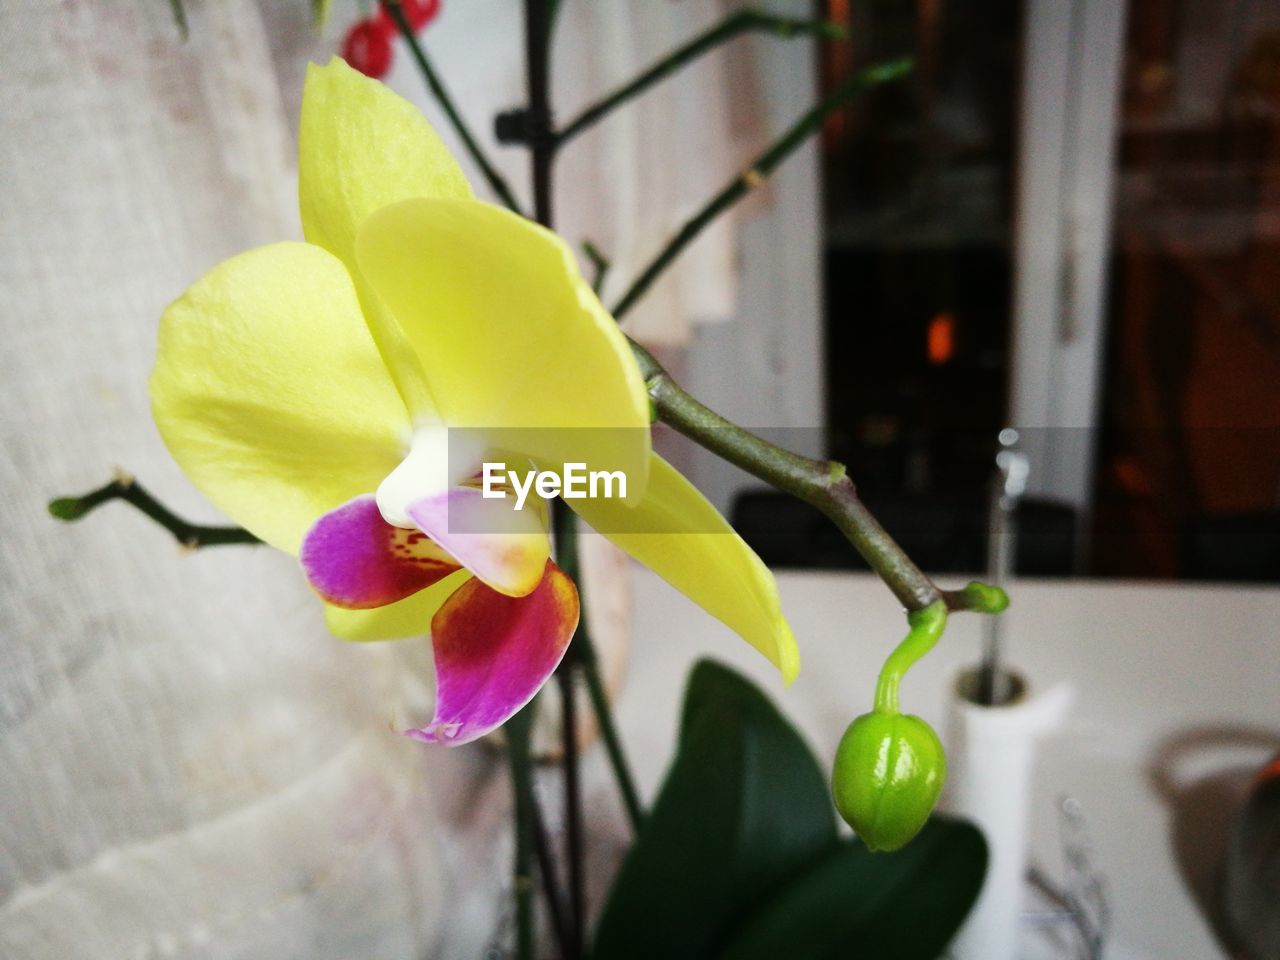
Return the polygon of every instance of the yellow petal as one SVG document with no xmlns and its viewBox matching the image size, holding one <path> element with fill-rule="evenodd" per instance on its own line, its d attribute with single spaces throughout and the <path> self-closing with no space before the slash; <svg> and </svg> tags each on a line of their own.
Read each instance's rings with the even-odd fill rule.
<svg viewBox="0 0 1280 960">
<path fill-rule="evenodd" d="M 632 509 L 617 501 L 602 498 L 566 501 L 594 528 L 747 640 L 779 668 L 785 683 L 791 683 L 799 669 L 799 656 L 793 635 L 782 614 L 775 580 L 768 568 L 697 489 L 674 468 L 654 454 L 644 501 Z"/>
<path fill-rule="evenodd" d="M 325 67 L 308 64 L 299 132 L 299 194 L 304 237 L 339 257 L 351 270 L 370 330 L 404 402 L 418 424 L 437 422 L 435 408 L 420 367 L 404 337 L 377 300 L 369 294 L 353 260 L 357 228 L 371 212 L 387 204 L 413 197 L 469 198 L 473 194 L 455 160 L 417 108 L 381 83 L 356 71 L 336 57 Z"/>
<path fill-rule="evenodd" d="M 350 266 L 354 264 L 355 239 L 360 224 L 374 211 L 390 203 L 416 197 L 469 198 L 473 195 L 458 164 L 418 109 L 383 84 L 356 71 L 336 57 L 326 67 L 308 64 L 299 131 L 299 193 L 304 238 L 333 253 Z"/>
<path fill-rule="evenodd" d="M 154 418 L 171 453 L 196 486 L 227 515 L 275 547 L 295 554 L 305 533 L 318 517 L 360 494 L 371 493 L 405 455 L 409 430 L 408 414 L 390 380 L 364 322 L 348 272 L 334 257 L 314 245 L 282 243 L 253 250 L 220 264 L 166 309 L 161 321 L 157 357 L 150 384 Z"/>
<path fill-rule="evenodd" d="M 428 635 L 436 612 L 454 592 L 472 577 L 469 571 L 460 570 L 442 580 L 408 597 L 388 605 L 371 609 L 353 610 L 325 604 L 326 623 L 336 637 L 352 641 L 376 641 Z"/>
<path fill-rule="evenodd" d="M 551 470 L 567 462 L 583 462 L 589 470 L 621 470 L 626 475 L 628 499 L 634 502 L 643 491 L 650 453 L 648 400 L 640 372 L 624 336 L 581 277 L 571 252 L 554 233 L 495 206 L 467 200 L 410 200 L 377 210 L 362 227 L 356 245 L 360 271 L 396 319 L 420 359 L 439 412 L 450 427 L 482 428 L 494 437 L 495 446 L 529 455 Z"/>
</svg>

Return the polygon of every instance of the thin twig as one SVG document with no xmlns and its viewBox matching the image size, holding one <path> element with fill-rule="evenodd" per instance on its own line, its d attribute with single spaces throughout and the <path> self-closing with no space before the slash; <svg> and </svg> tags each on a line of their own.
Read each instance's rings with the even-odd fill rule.
<svg viewBox="0 0 1280 960">
<path fill-rule="evenodd" d="M 591 281 L 591 289 L 599 297 L 606 277 L 611 267 L 611 262 L 591 240 L 583 240 L 582 245 L 583 251 L 593 265 L 593 275 Z"/>
<path fill-rule="evenodd" d="M 557 942 L 563 955 L 567 957 L 573 942 L 570 924 L 565 914 L 564 899 L 560 890 L 549 835 L 535 794 L 531 807 L 532 842 L 538 862 L 540 879 L 545 901 Z"/>
<path fill-rule="evenodd" d="M 330 11 L 331 4 L 331 0 L 311 0 L 310 4 L 311 8 L 311 13 L 312 27 L 318 31 L 323 29 L 327 22 Z"/>
<path fill-rule="evenodd" d="M 568 866 L 568 897 L 570 938 L 564 951 L 565 960 L 580 960 L 585 926 L 584 885 L 584 857 L 581 786 L 578 756 L 578 729 L 574 663 L 567 657 L 556 674 L 562 703 L 562 737 L 566 839 L 566 858 Z"/>
<path fill-rule="evenodd" d="M 857 73 L 805 114 L 750 164 L 746 171 L 735 177 L 672 237 L 631 284 L 611 310 L 618 320 L 632 307 L 679 254 L 718 216 L 753 189 L 761 185 L 772 171 L 819 129 L 824 118 L 844 105 L 856 95 L 872 87 L 905 75 L 913 67 L 909 57 L 870 67 Z"/>
<path fill-rule="evenodd" d="M 433 67 L 402 9 L 400 0 L 385 0 L 385 6 L 410 50 L 415 61 L 432 94 L 443 110 L 470 155 L 495 193 L 506 207 L 516 213 L 522 213 L 519 204 L 506 181 L 489 160 L 456 107 L 453 100 Z"/>
<path fill-rule="evenodd" d="M 189 23 L 183 0 L 170 0 L 170 6 L 172 15 L 179 32 L 181 40 L 185 43 L 189 38 Z"/>
<path fill-rule="evenodd" d="M 584 632 L 585 614 L 583 610 L 582 579 L 576 535 L 576 518 L 561 500 L 552 503 L 552 519 L 556 560 L 565 574 L 579 586 L 579 622 L 565 655 L 556 672 L 561 704 L 562 764 L 564 791 L 565 831 L 570 938 L 564 953 L 564 960 L 577 960 L 582 954 L 586 926 L 585 913 L 582 806 L 578 748 L 578 732 L 575 670 L 579 645 Z"/>
<path fill-rule="evenodd" d="M 557 558 L 565 572 L 577 584 L 581 606 L 583 610 L 569 653 L 574 666 L 581 670 L 599 726 L 602 740 L 631 826 L 637 834 L 643 821 L 643 811 L 634 779 L 629 768 L 614 719 L 611 705 L 600 672 L 598 659 L 585 614 L 586 600 L 584 585 L 579 566 L 578 531 L 576 518 L 570 511 L 562 509 L 556 516 L 558 522 L 555 529 Z"/>
<path fill-rule="evenodd" d="M 528 141 L 531 163 L 531 185 L 533 197 L 533 219 L 548 229 L 553 229 L 553 186 L 551 174 L 555 153 L 552 135 L 553 119 L 550 90 L 549 37 L 551 25 L 551 11 L 546 0 L 525 0 L 526 82 L 528 99 L 527 118 Z"/>
<path fill-rule="evenodd" d="M 613 715 L 608 693 L 603 683 L 593 641 L 585 626 L 581 624 L 573 643 L 578 663 L 582 670 L 594 711 L 598 721 L 602 741 L 622 799 L 624 808 L 633 832 L 638 834 L 643 824 L 644 812 Z"/>
<path fill-rule="evenodd" d="M 578 749 L 578 729 L 575 667 L 577 634 L 576 632 L 555 675 L 560 693 L 563 785 L 568 898 L 567 934 L 562 946 L 563 960 L 580 960 L 583 953 L 586 925 L 585 912 L 582 803 Z M 567 544 L 557 535 L 555 556 L 568 576 L 576 582 L 579 578 L 578 560 L 575 542 Z M 553 505 L 553 519 L 557 532 L 564 523 L 572 523 L 572 514 L 559 502 Z"/>
<path fill-rule="evenodd" d="M 638 95 L 712 49 L 744 32 L 755 31 L 769 33 L 785 38 L 810 35 L 836 39 L 843 37 L 843 29 L 835 23 L 772 16 L 751 10 L 742 10 L 730 15 L 723 21 L 666 56 L 631 81 L 611 92 L 577 116 L 556 135 L 557 143 L 562 145 L 608 115 L 611 111 Z"/>
<path fill-rule="evenodd" d="M 48 504 L 49 512 L 56 518 L 70 522 L 80 519 L 103 504 L 113 500 L 124 501 L 170 532 L 183 547 L 189 549 L 211 546 L 237 544 L 261 544 L 261 540 L 243 528 L 232 526 L 213 526 L 193 524 L 176 515 L 152 496 L 131 475 L 119 470 L 116 476 L 106 485 L 81 496 L 57 498 Z"/>
<path fill-rule="evenodd" d="M 579 960 L 583 934 L 578 892 L 574 887 L 581 879 L 581 864 L 573 861 L 581 855 L 580 843 L 574 846 L 575 833 L 580 829 L 581 800 L 577 782 L 576 725 L 570 685 L 562 686 L 562 725 L 573 727 L 566 736 L 563 761 L 566 802 L 565 814 L 569 839 L 567 857 L 569 861 L 570 911 L 566 919 L 567 933 L 563 960 Z M 525 0 L 526 83 L 529 99 L 529 113 L 534 129 L 545 130 L 550 128 L 549 78 L 550 32 L 552 12 L 547 0 Z M 553 153 L 546 138 L 537 137 L 530 141 L 534 218 L 545 227 L 552 227 L 551 168 Z M 564 504 L 553 504 L 553 523 L 563 522 Z M 576 574 L 576 556 L 566 571 L 571 578 Z M 521 940 L 520 960 L 529 960 Z M 554 507 L 560 507 L 559 515 L 555 514 Z M 437 91 L 438 98 L 447 96 Z"/>
</svg>

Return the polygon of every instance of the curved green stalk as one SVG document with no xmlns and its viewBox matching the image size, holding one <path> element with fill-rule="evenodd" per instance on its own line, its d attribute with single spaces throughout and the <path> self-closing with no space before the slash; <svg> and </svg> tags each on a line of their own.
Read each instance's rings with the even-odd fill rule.
<svg viewBox="0 0 1280 960">
<path fill-rule="evenodd" d="M 908 612 L 909 631 L 906 637 L 886 660 L 878 677 L 873 710 L 882 714 L 897 714 L 899 710 L 899 686 L 904 675 L 917 661 L 934 647 L 941 636 L 946 625 L 947 609 L 945 601 L 940 599 L 921 610 Z"/>
</svg>

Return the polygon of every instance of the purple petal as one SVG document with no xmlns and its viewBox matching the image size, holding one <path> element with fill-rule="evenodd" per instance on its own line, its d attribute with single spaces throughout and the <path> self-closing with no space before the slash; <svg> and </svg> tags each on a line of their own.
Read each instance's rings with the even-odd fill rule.
<svg viewBox="0 0 1280 960">
<path fill-rule="evenodd" d="M 469 742 L 497 728 L 529 702 L 559 664 L 578 624 L 579 611 L 578 594 L 572 581 L 549 560 L 542 581 L 530 594 L 516 599 L 499 593 L 473 578 L 460 587 L 436 613 L 432 622 L 432 642 L 436 671 L 436 706 L 434 719 L 424 728 L 405 731 L 407 735 L 423 741 L 455 745 Z"/>
<path fill-rule="evenodd" d="M 305 535 L 299 556 L 307 577 L 313 588 L 330 604 L 350 609 L 367 609 L 384 606 L 414 594 L 460 568 L 448 554 L 421 532 L 394 527 L 383 520 L 373 495 L 359 497 L 322 516 Z"/>
</svg>

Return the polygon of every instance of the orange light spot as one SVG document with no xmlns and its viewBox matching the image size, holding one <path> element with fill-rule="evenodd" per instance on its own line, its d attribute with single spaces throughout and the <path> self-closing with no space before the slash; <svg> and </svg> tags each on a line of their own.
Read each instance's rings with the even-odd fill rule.
<svg viewBox="0 0 1280 960">
<path fill-rule="evenodd" d="M 955 347 L 955 316 L 948 312 L 940 312 L 930 320 L 927 333 L 927 354 L 930 364 L 937 366 L 945 365 L 953 358 Z"/>
<path fill-rule="evenodd" d="M 1280 758 L 1272 761 L 1260 771 L 1255 780 L 1255 786 L 1263 783 L 1271 779 L 1280 778 Z"/>
</svg>

